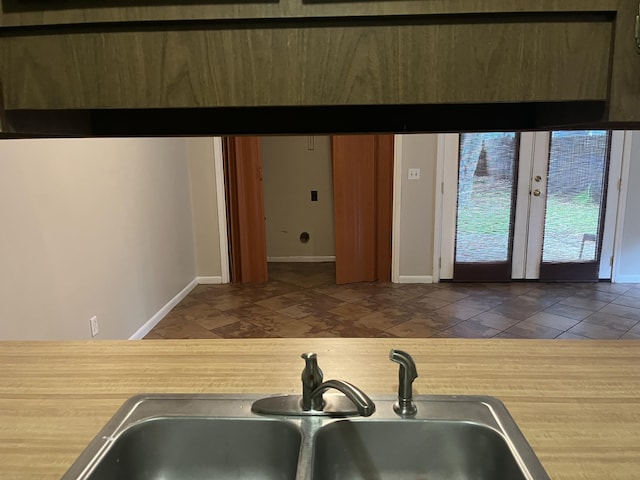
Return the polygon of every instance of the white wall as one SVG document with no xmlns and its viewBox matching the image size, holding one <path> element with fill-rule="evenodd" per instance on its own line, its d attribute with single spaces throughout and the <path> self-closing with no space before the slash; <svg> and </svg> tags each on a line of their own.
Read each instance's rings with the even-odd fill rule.
<svg viewBox="0 0 640 480">
<path fill-rule="evenodd" d="M 621 243 L 621 247 L 616 259 L 617 269 L 616 282 L 625 282 L 640 283 L 640 217 L 638 210 L 640 203 L 640 131 L 636 131 L 632 133 L 631 155 L 629 169 L 629 176 L 627 180 L 627 194 Z"/>
<path fill-rule="evenodd" d="M 433 134 L 398 135 L 401 142 L 401 187 L 400 244 L 399 273 L 401 282 L 423 281 L 433 275 L 433 240 L 435 200 L 435 185 L 437 161 L 437 135 Z M 421 168 L 420 180 L 408 180 L 408 168 Z"/>
<path fill-rule="evenodd" d="M 312 136 L 313 150 L 309 150 L 309 136 L 274 136 L 261 138 L 261 147 L 266 225 L 267 245 L 267 256 L 271 259 L 285 260 L 297 257 L 330 257 L 335 255 L 333 188 L 330 136 Z M 299 238 L 302 232 L 307 232 L 311 235 L 308 243 L 301 243 Z M 318 201 L 312 203 L 310 195 L 311 190 L 318 190 Z"/>
<path fill-rule="evenodd" d="M 191 191 L 191 206 L 193 216 L 196 274 L 201 277 L 221 277 L 221 261 L 217 195 L 214 150 L 214 140 L 211 136 L 204 138 L 192 138 L 186 139 L 189 159 L 189 175 Z"/>
<path fill-rule="evenodd" d="M 52 140 L 3 140 L 0 146 L 0 339 L 90 339 L 89 318 L 97 314 L 101 339 L 128 338 L 195 277 L 194 254 L 186 141 L 182 139 L 56 139 Z"/>
</svg>

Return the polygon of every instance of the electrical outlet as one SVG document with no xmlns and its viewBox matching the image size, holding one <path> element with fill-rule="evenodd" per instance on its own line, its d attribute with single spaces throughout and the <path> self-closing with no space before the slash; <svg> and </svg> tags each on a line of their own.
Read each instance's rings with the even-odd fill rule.
<svg viewBox="0 0 640 480">
<path fill-rule="evenodd" d="M 93 316 L 90 320 L 91 334 L 92 337 L 95 337 L 99 332 L 98 321 L 97 316 Z"/>
<path fill-rule="evenodd" d="M 408 179 L 411 180 L 419 180 L 420 178 L 420 168 L 409 168 L 408 171 Z"/>
</svg>

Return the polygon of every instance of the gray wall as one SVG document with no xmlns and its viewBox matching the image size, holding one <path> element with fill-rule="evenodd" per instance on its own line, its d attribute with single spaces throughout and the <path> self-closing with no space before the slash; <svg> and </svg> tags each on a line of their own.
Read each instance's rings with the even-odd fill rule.
<svg viewBox="0 0 640 480">
<path fill-rule="evenodd" d="M 293 257 L 322 257 L 335 255 L 332 166 L 330 140 L 328 136 L 313 136 L 313 150 L 309 149 L 308 136 L 274 136 L 261 138 L 261 146 L 267 242 L 267 257 L 283 260 Z M 301 243 L 299 237 L 302 232 L 307 232 L 311 235 L 308 243 Z M 318 201 L 312 202 L 310 196 L 310 190 L 318 190 Z"/>
<path fill-rule="evenodd" d="M 433 249 L 435 197 L 435 184 L 437 160 L 437 134 L 414 134 L 412 135 L 398 135 L 402 143 L 402 151 L 400 237 L 400 250 L 399 273 L 402 281 L 411 281 L 411 277 L 433 276 Z M 421 176 L 419 180 L 408 180 L 408 168 L 421 168 Z"/>
<path fill-rule="evenodd" d="M 214 157 L 214 140 L 210 137 L 205 138 L 192 138 L 186 139 L 189 165 L 190 193 L 194 232 L 194 240 L 196 271 L 197 276 L 212 277 L 221 277 L 220 241 L 216 181 Z"/>
<path fill-rule="evenodd" d="M 194 248 L 186 142 L 182 139 L 56 139 L 52 140 L 2 140 L 0 147 L 0 339 L 90 339 L 89 319 L 97 314 L 100 330 L 99 339 L 127 339 L 195 278 Z"/>
</svg>

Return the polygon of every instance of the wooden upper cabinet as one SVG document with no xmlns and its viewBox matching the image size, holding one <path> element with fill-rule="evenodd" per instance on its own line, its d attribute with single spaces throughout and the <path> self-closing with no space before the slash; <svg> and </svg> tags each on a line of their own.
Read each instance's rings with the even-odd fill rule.
<svg viewBox="0 0 640 480">
<path fill-rule="evenodd" d="M 106 0 L 95 0 L 93 9 L 53 9 L 45 14 L 25 0 L 3 0 L 0 18 L 0 76 L 5 110 L 57 110 L 344 105 L 417 105 L 568 102 L 593 101 L 609 105 L 608 120 L 628 123 L 640 121 L 640 55 L 636 55 L 632 32 L 639 0 L 498 0 L 490 2 L 474 0 L 446 1 L 390 1 L 344 3 L 291 0 L 258 3 L 198 2 L 191 4 L 145 8 L 151 0 L 130 7 L 106 8 Z M 51 22 L 48 28 L 33 28 L 37 19 Z M 220 22 L 224 13 L 237 19 L 233 22 Z M 449 4 L 451 15 L 440 15 Z"/>
<path fill-rule="evenodd" d="M 604 100 L 607 96 L 612 24 L 605 16 L 582 20 L 577 15 L 559 22 L 557 18 L 506 17 L 496 24 L 486 19 L 481 23 L 411 25 L 399 29 L 399 103 L 469 103 Z"/>
<path fill-rule="evenodd" d="M 609 110 L 609 121 L 618 122 L 640 124 L 640 52 L 636 44 L 636 18 L 639 14 L 640 4 L 639 0 L 620 0 L 620 4 L 616 18 L 615 38 L 611 82 L 611 96 Z"/>
<path fill-rule="evenodd" d="M 0 0 L 0 27 L 54 26 L 127 22 L 139 22 L 241 20 L 261 21 L 265 19 L 281 19 L 294 20 L 308 18 L 367 18 L 393 15 L 412 16 L 424 16 L 527 13 L 534 14 L 546 12 L 573 14 L 587 12 L 614 12 L 620 0 L 405 0 L 338 1 L 334 0 L 112 0 Z"/>
<path fill-rule="evenodd" d="M 370 24 L 336 22 L 299 27 L 239 28 L 233 24 L 227 28 L 63 33 L 38 33 L 4 38 L 2 73 L 6 109 L 160 108 L 236 106 L 353 105 L 443 103 L 537 102 L 541 101 L 607 100 L 611 44 L 613 24 L 607 16 L 583 19 L 575 15 L 569 20 L 549 22 L 543 17 L 514 16 L 494 23 L 483 18 L 481 23 L 437 23 L 413 24 L 409 21 L 389 18 Z"/>
</svg>

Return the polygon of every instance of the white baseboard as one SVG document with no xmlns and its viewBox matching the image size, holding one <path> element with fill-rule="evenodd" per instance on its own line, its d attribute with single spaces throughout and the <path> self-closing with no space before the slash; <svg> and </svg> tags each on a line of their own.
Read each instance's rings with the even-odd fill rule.
<svg viewBox="0 0 640 480">
<path fill-rule="evenodd" d="M 132 340 L 141 340 L 181 301 L 198 285 L 198 278 L 195 278 L 176 295 L 144 324 L 128 339 Z"/>
<path fill-rule="evenodd" d="M 222 284 L 223 282 L 222 276 L 197 276 L 196 279 L 197 283 L 201 285 L 208 284 Z"/>
<path fill-rule="evenodd" d="M 616 275 L 613 283 L 640 283 L 640 275 Z"/>
<path fill-rule="evenodd" d="M 400 275 L 397 283 L 404 284 L 422 284 L 433 283 L 433 276 L 429 275 L 430 276 L 412 275 Z"/>
<path fill-rule="evenodd" d="M 311 262 L 335 262 L 335 256 L 295 256 L 273 257 L 270 256 L 266 258 L 268 262 L 294 262 L 298 263 Z"/>
</svg>

